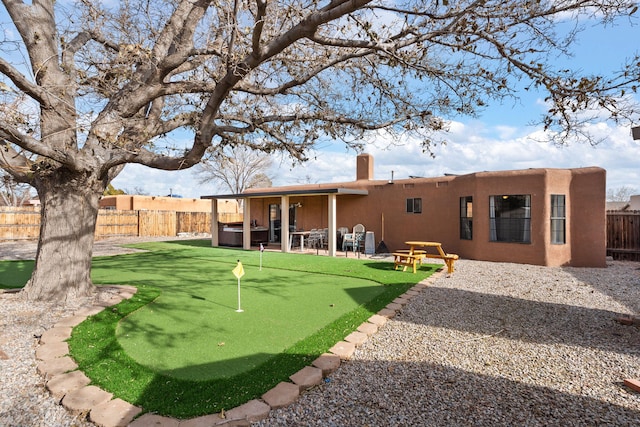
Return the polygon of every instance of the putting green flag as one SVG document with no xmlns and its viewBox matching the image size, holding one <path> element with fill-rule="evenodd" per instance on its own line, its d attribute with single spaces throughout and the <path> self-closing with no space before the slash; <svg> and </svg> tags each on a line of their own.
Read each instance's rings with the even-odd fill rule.
<svg viewBox="0 0 640 427">
<path fill-rule="evenodd" d="M 238 263 L 237 265 L 232 271 L 236 278 L 239 279 L 245 274 L 242 264 L 238 259 Z"/>
</svg>

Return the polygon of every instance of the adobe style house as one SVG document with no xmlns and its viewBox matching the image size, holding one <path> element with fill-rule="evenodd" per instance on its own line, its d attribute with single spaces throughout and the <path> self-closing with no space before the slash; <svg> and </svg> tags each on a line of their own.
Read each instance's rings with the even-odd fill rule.
<svg viewBox="0 0 640 427">
<path fill-rule="evenodd" d="M 376 246 L 382 240 L 390 251 L 408 247 L 404 242 L 414 240 L 441 242 L 446 251 L 468 259 L 559 266 L 606 267 L 606 216 L 605 211 L 606 171 L 598 167 L 567 169 L 535 169 L 472 173 L 467 175 L 389 180 L 373 180 L 373 157 L 367 154 L 357 155 L 356 180 L 352 182 L 302 185 L 247 190 L 241 194 L 202 196 L 212 201 L 213 218 L 217 218 L 218 199 L 244 198 L 244 223 L 234 231 L 240 232 L 238 244 L 246 249 L 260 240 L 289 252 L 290 232 L 328 227 L 328 254 L 334 256 L 339 249 L 337 231 L 341 226 L 351 230 L 357 224 L 363 224 L 368 232 L 373 232 Z M 218 246 L 225 226 L 212 222 L 212 246 Z"/>
<path fill-rule="evenodd" d="M 204 200 L 199 199 L 175 197 L 154 196 L 132 195 L 112 195 L 108 196 L 103 196 L 99 202 L 100 209 L 127 210 L 154 210 L 184 212 L 210 212 L 211 208 L 210 203 Z M 236 200 L 226 200 L 218 206 L 218 211 L 226 213 L 236 213 L 238 209 Z"/>
</svg>

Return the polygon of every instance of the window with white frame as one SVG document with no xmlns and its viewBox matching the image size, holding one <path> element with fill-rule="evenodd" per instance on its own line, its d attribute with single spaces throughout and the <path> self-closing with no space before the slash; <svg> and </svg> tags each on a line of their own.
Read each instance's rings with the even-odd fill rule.
<svg viewBox="0 0 640 427">
<path fill-rule="evenodd" d="M 531 195 L 495 195 L 490 197 L 490 240 L 498 242 L 526 243 L 530 243 L 531 237 Z"/>
<path fill-rule="evenodd" d="M 551 238 L 551 244 L 566 244 L 566 200 L 565 195 L 551 195 L 551 216 L 550 220 Z"/>
</svg>

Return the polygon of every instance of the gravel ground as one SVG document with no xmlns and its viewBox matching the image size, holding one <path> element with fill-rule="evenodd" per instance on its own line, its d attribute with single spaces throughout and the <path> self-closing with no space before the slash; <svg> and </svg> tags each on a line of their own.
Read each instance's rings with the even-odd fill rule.
<svg viewBox="0 0 640 427">
<path fill-rule="evenodd" d="M 295 404 L 272 412 L 259 426 L 438 426 L 445 425 L 508 426 L 640 426 L 640 394 L 629 389 L 621 382 L 626 378 L 640 378 L 640 327 L 622 325 L 614 320 L 621 314 L 640 315 L 640 263 L 612 262 L 604 269 L 553 268 L 525 265 L 459 260 L 452 278 L 441 276 L 405 307 L 321 385 L 305 392 Z M 68 316 L 87 301 L 80 301 L 75 306 L 59 308 L 44 304 L 25 303 L 15 294 L 0 294 L 0 426 L 91 426 L 82 416 L 71 415 L 50 397 L 36 371 L 35 350 L 38 336 L 62 317 Z M 4 255 L 0 242 L 0 260 Z"/>
<path fill-rule="evenodd" d="M 357 350 L 353 358 L 329 378 L 329 382 L 306 393 L 293 405 L 273 412 L 260 426 L 571 426 L 640 426 L 640 394 L 624 387 L 624 378 L 640 378 L 640 327 L 621 325 L 614 320 L 619 314 L 640 314 L 640 263 L 613 262 L 605 269 L 546 268 L 537 266 L 460 260 L 451 279 L 442 276 L 406 306 L 374 336 Z"/>
</svg>

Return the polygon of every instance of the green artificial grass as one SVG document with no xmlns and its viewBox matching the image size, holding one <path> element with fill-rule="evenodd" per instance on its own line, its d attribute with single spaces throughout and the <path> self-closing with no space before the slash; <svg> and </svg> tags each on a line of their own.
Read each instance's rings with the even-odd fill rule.
<svg viewBox="0 0 640 427">
<path fill-rule="evenodd" d="M 10 289 L 23 287 L 30 277 L 34 266 L 34 261 L 30 260 L 21 260 L 17 261 L 4 261 L 0 262 L 0 289 Z"/>
<path fill-rule="evenodd" d="M 189 418 L 235 407 L 259 396 L 305 366 L 353 331 L 368 318 L 441 266 L 423 265 L 416 274 L 393 270 L 393 264 L 373 260 L 264 252 L 260 271 L 258 251 L 212 248 L 207 241 L 175 241 L 131 245 L 151 252 L 94 258 L 92 273 L 95 284 L 129 284 L 138 287 L 138 293 L 134 297 L 91 317 L 75 328 L 69 343 L 71 355 L 93 383 L 144 410 L 178 418 Z M 238 313 L 237 280 L 232 273 L 239 259 L 246 273 L 241 279 L 241 307 L 244 311 Z M 4 271 L 5 263 L 0 263 L 0 273 Z"/>
</svg>

